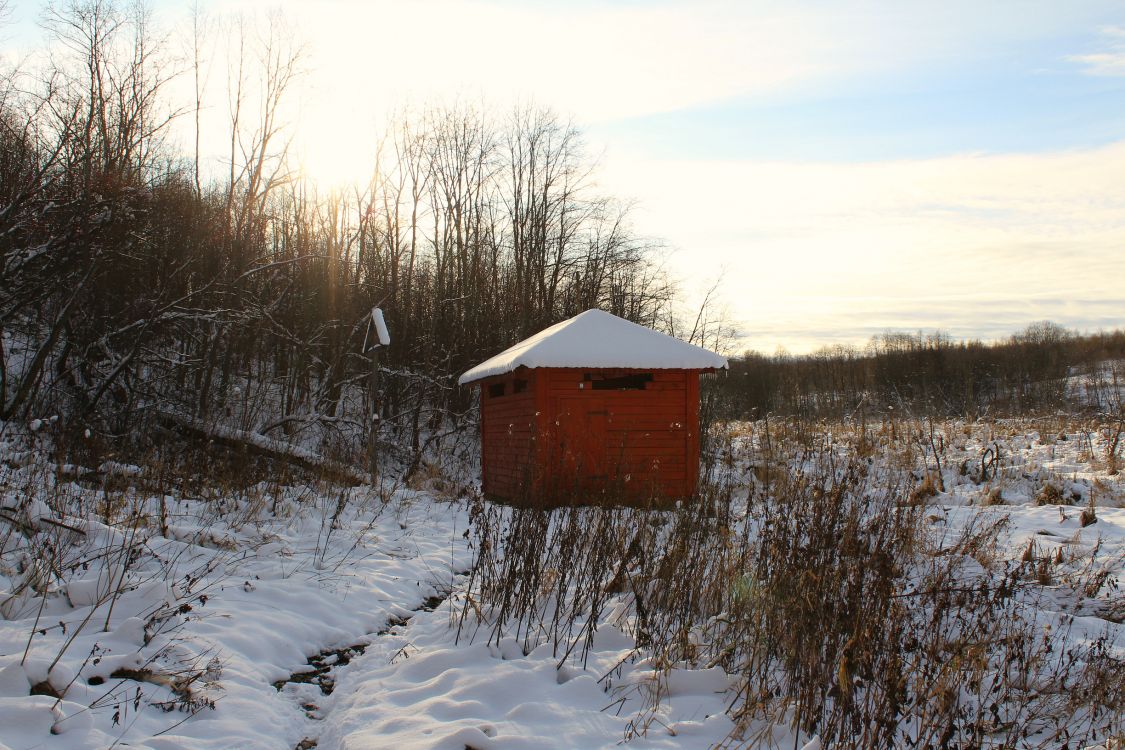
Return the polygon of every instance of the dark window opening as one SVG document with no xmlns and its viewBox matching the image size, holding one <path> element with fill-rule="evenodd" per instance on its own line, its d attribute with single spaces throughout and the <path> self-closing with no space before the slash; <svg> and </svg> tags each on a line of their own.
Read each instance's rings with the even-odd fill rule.
<svg viewBox="0 0 1125 750">
<path fill-rule="evenodd" d="M 518 379 L 514 381 L 514 386 L 513 393 L 517 394 L 525 392 L 527 388 L 528 382 L 527 380 Z"/>
<path fill-rule="evenodd" d="M 646 384 L 653 380 L 653 376 L 650 372 L 649 373 L 634 374 L 611 378 L 595 379 L 591 379 L 591 386 L 593 390 L 646 390 Z"/>
<path fill-rule="evenodd" d="M 490 398 L 502 397 L 505 393 L 505 384 L 501 383 L 490 385 L 488 390 Z"/>
</svg>

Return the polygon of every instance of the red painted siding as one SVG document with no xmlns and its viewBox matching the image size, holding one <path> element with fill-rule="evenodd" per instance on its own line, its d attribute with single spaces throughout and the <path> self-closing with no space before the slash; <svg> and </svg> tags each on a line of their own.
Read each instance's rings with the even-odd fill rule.
<svg viewBox="0 0 1125 750">
<path fill-rule="evenodd" d="M 536 421 L 534 370 L 481 380 L 481 412 L 482 482 L 485 493 L 501 497 L 515 498 L 534 481 L 536 472 L 538 427 Z M 524 382 L 524 391 L 515 393 L 516 381 Z M 501 387 L 504 395 L 493 395 L 493 387 Z"/>
<path fill-rule="evenodd" d="M 696 490 L 699 456 L 698 371 L 656 371 L 554 368 L 529 370 L 481 380 L 482 472 L 485 493 L 513 500 L 574 490 L 593 493 L 609 487 L 635 497 L 655 495 L 671 498 L 689 497 Z M 642 389 L 594 389 L 595 381 L 632 375 L 651 376 Z M 525 391 L 513 394 L 516 380 L 526 381 Z M 493 395 L 493 388 L 503 386 L 503 396 Z"/>
</svg>

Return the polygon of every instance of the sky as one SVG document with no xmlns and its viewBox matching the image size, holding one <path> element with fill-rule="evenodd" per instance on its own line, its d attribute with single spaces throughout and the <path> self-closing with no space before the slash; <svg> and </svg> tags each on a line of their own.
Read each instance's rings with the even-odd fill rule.
<svg viewBox="0 0 1125 750">
<path fill-rule="evenodd" d="M 295 144 L 309 170 L 338 181 L 365 178 L 378 126 L 397 108 L 439 101 L 481 101 L 498 108 L 531 100 L 569 116 L 584 132 L 602 190 L 634 203 L 633 229 L 665 244 L 668 271 L 680 282 L 688 309 L 715 283 L 721 309 L 740 335 L 734 349 L 803 352 L 838 343 L 860 344 L 882 331 L 944 331 L 957 338 L 997 339 L 1044 318 L 1085 332 L 1125 326 L 1125 3 L 1089 1 L 791 2 L 621 2 L 489 0 L 418 2 L 200 0 L 211 18 L 281 9 L 306 49 Z M 13 0 L 13 18 L 2 43 L 14 50 L 35 46 L 41 3 Z M 171 29 L 186 25 L 187 2 L 154 2 L 158 20 Z"/>
</svg>

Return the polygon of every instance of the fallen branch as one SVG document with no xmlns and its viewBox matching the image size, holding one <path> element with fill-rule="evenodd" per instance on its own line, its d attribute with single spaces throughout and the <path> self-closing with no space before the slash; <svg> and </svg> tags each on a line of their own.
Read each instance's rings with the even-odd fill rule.
<svg viewBox="0 0 1125 750">
<path fill-rule="evenodd" d="M 216 425 L 207 425 L 203 421 L 160 411 L 158 418 L 170 424 L 177 430 L 219 443 L 311 470 L 318 471 L 338 481 L 353 484 L 366 484 L 371 482 L 370 475 L 351 466 L 325 458 L 305 449 L 279 441 L 258 433 Z"/>
<path fill-rule="evenodd" d="M 71 525 L 52 519 L 41 517 L 35 520 L 32 525 L 18 519 L 14 514 L 14 509 L 10 508 L 0 508 L 0 519 L 5 521 L 29 535 L 38 531 L 34 524 L 43 523 L 84 536 L 86 535 L 86 531 Z"/>
</svg>

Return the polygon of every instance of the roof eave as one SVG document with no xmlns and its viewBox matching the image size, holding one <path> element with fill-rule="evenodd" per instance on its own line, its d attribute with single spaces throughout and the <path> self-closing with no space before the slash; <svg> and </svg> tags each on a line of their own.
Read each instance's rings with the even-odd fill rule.
<svg viewBox="0 0 1125 750">
<path fill-rule="evenodd" d="M 668 367 L 623 365 L 619 366 L 589 365 L 553 365 L 531 366 L 520 364 L 510 369 L 479 375 L 466 380 L 464 374 L 458 380 L 458 386 L 470 386 L 491 378 L 505 376 L 521 370 L 544 369 L 578 369 L 601 370 L 652 370 L 675 371 L 696 371 L 702 373 L 710 373 L 729 369 L 729 362 L 719 367 Z"/>
</svg>

